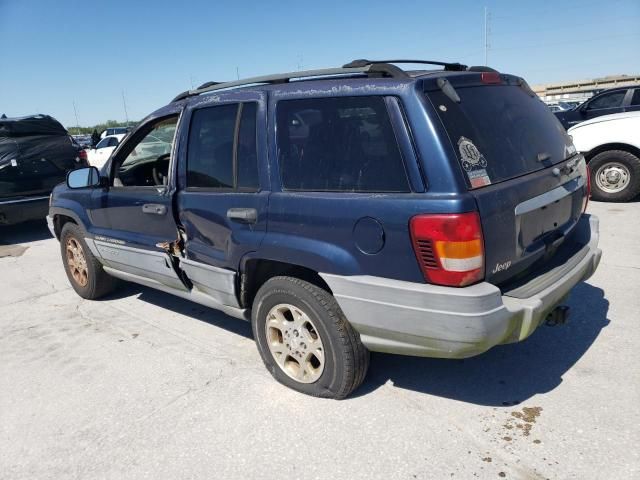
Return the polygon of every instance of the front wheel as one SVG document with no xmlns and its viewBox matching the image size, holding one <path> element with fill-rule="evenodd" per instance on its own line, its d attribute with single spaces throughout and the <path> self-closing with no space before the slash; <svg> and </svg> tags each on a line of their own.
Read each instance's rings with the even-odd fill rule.
<svg viewBox="0 0 640 480">
<path fill-rule="evenodd" d="M 346 397 L 363 382 L 369 363 L 369 352 L 362 344 L 358 334 L 348 322 L 336 301 L 329 292 L 308 282 L 292 277 L 282 277 L 270 278 L 258 291 L 252 308 L 252 330 L 264 364 L 277 381 L 293 389 L 312 396 L 339 399 Z"/>
<path fill-rule="evenodd" d="M 60 243 L 62 259 L 67 276 L 71 285 L 79 296 L 86 299 L 96 299 L 109 293 L 117 286 L 117 280 L 106 273 L 98 260 L 92 253 L 85 242 L 81 229 L 75 223 L 66 223 L 62 229 L 60 236 Z"/>
<path fill-rule="evenodd" d="M 589 164 L 591 175 L 591 186 L 593 199 L 602 201 L 621 202 L 630 201 L 640 193 L 640 159 L 635 155 L 629 152 L 620 150 L 611 150 L 600 153 L 592 158 Z"/>
</svg>

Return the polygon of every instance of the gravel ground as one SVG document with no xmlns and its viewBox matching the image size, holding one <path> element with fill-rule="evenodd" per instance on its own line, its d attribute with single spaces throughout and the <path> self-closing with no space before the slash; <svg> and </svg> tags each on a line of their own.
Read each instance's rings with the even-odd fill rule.
<svg viewBox="0 0 640 480">
<path fill-rule="evenodd" d="M 345 401 L 318 400 L 298 394 L 277 384 L 264 368 L 252 340 L 249 325 L 212 310 L 146 288 L 129 285 L 103 301 L 83 301 L 70 288 L 61 264 L 58 244 L 41 222 L 0 230 L 0 312 L 0 479 L 80 478 L 155 479 L 195 478 L 382 479 L 465 478 L 640 479 L 640 368 L 637 361 L 640 342 L 640 203 L 610 204 L 592 202 L 589 211 L 601 217 L 601 246 L 604 252 L 600 268 L 590 280 L 576 287 L 569 301 L 572 316 L 566 326 L 542 327 L 524 343 L 497 347 L 479 357 L 457 361 L 374 354 L 366 383 Z"/>
</svg>

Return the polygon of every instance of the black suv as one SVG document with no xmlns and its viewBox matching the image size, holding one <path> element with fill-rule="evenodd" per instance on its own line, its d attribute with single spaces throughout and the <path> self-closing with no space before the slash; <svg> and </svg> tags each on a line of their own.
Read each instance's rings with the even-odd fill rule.
<svg viewBox="0 0 640 480">
<path fill-rule="evenodd" d="M 553 112 L 566 129 L 584 121 L 601 116 L 610 114 L 633 111 L 640 111 L 640 86 L 632 86 L 609 89 L 599 93 L 573 109 L 565 111 Z"/>
</svg>

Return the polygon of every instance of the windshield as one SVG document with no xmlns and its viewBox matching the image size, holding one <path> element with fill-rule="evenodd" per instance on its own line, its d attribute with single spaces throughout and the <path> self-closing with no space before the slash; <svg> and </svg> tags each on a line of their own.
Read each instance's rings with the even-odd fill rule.
<svg viewBox="0 0 640 480">
<path fill-rule="evenodd" d="M 570 138 L 547 106 L 537 97 L 533 97 L 522 87 L 514 85 L 492 85 L 486 86 L 456 87 L 461 102 L 455 103 L 440 90 L 428 91 L 428 96 L 446 129 L 456 152 L 469 187 L 474 188 L 496 183 L 533 172 L 562 161 L 576 153 Z"/>
</svg>

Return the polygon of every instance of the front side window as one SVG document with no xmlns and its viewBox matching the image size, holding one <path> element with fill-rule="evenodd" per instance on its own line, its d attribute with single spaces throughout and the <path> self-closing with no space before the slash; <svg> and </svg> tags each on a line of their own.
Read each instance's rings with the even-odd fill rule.
<svg viewBox="0 0 640 480">
<path fill-rule="evenodd" d="M 169 163 L 178 117 L 176 116 L 161 121 L 151 126 L 149 131 L 135 145 L 121 162 L 116 162 L 115 171 L 114 186 L 157 186 L 166 185 L 168 176 Z"/>
<path fill-rule="evenodd" d="M 279 101 L 277 109 L 277 137 L 282 184 L 285 190 L 366 192 L 409 192 L 409 187 L 402 157 L 398 147 L 383 97 L 379 96 L 364 97 L 343 97 Z"/>
<path fill-rule="evenodd" d="M 109 146 L 110 138 L 104 138 L 96 145 L 96 149 L 99 149 L 104 148 Z"/>
<path fill-rule="evenodd" d="M 256 103 L 250 102 L 241 104 L 230 104 L 199 109 L 194 112 L 191 122 L 187 156 L 187 187 L 222 189 L 231 189 L 255 191 L 258 187 L 257 151 L 256 136 Z"/>
<path fill-rule="evenodd" d="M 635 89 L 632 97 L 630 105 L 633 106 L 640 106 L 640 87 L 639 89 Z"/>
<path fill-rule="evenodd" d="M 588 110 L 603 109 L 610 108 L 614 108 L 621 107 L 626 91 L 624 90 L 601 95 L 590 102 L 588 106 Z"/>
</svg>

